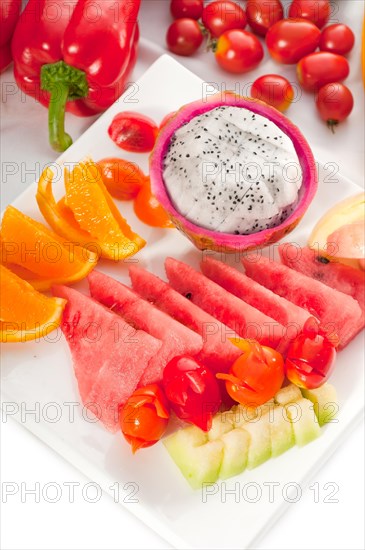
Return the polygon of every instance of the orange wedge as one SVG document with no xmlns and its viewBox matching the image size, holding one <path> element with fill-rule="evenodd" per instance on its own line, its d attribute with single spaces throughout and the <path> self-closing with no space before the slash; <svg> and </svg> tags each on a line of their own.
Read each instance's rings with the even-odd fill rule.
<svg viewBox="0 0 365 550">
<path fill-rule="evenodd" d="M 5 267 L 0 264 L 0 335 L 2 343 L 21 342 L 40 338 L 44 337 L 54 330 L 60 325 L 63 311 L 66 301 L 59 298 L 50 298 L 43 295 L 38 292 L 28 283 L 20 278 Z"/>
<path fill-rule="evenodd" d="M 79 164 L 70 172 L 65 168 L 65 185 L 66 193 L 65 197 L 56 203 L 52 190 L 53 173 L 49 168 L 44 171 L 39 181 L 37 195 L 37 201 L 42 214 L 54 230 L 63 237 L 72 240 L 78 239 L 79 243 L 84 246 L 94 243 L 95 247 L 100 251 L 102 257 L 114 260 L 121 260 L 133 255 L 141 249 L 146 243 L 140 236 L 133 232 L 128 224 L 119 211 L 104 184 L 98 166 L 91 161 Z"/>
<path fill-rule="evenodd" d="M 33 282 L 38 289 L 45 290 L 53 284 L 67 284 L 81 280 L 94 268 L 98 256 L 93 252 L 81 247 L 77 243 L 65 241 L 45 226 L 22 213 L 10 205 L 4 213 L 1 228 L 1 262 L 7 266 L 14 265 L 32 274 L 31 280 L 27 275 L 28 282 Z"/>
</svg>

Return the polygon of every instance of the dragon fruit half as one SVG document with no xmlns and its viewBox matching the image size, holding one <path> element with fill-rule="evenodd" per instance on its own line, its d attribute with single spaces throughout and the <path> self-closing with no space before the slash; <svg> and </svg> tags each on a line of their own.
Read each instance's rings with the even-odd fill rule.
<svg viewBox="0 0 365 550">
<path fill-rule="evenodd" d="M 153 192 L 167 212 L 175 225 L 200 249 L 209 249 L 221 251 L 241 251 L 268 245 L 280 239 L 297 225 L 311 202 L 317 189 L 317 176 L 314 158 L 308 144 L 298 129 L 282 114 L 265 103 L 228 93 L 185 105 L 173 116 L 160 133 L 150 159 L 150 173 Z"/>
</svg>

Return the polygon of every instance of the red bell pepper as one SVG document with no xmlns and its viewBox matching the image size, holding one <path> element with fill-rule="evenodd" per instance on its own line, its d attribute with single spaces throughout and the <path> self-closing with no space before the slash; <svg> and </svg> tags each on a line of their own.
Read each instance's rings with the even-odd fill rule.
<svg viewBox="0 0 365 550">
<path fill-rule="evenodd" d="M 73 139 L 65 132 L 64 125 L 65 110 L 80 116 L 88 116 L 101 112 L 111 105 L 122 94 L 136 60 L 137 48 L 139 35 L 137 19 L 141 0 L 30 0 L 20 18 L 13 37 L 12 48 L 14 63 L 14 75 L 20 88 L 49 108 L 49 136 L 52 147 L 58 151 L 63 151 L 71 145 Z"/>
<path fill-rule="evenodd" d="M 13 34 L 21 9 L 21 0 L 2 0 L 0 6 L 0 27 L 1 31 L 0 36 L 0 72 L 2 72 L 8 67 L 12 60 L 11 49 L 11 41 Z"/>
</svg>

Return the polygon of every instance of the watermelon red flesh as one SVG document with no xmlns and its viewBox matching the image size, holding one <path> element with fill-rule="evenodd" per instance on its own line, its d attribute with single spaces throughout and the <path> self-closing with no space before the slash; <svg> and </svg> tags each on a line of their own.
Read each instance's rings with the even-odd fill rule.
<svg viewBox="0 0 365 550">
<path fill-rule="evenodd" d="M 150 362 L 140 381 L 139 386 L 161 381 L 164 368 L 171 359 L 179 355 L 195 355 L 201 351 L 203 343 L 201 337 L 173 319 L 140 297 L 132 290 L 121 283 L 97 271 L 93 271 L 88 278 L 91 295 L 106 306 L 112 308 L 114 312 L 121 316 L 133 326 L 146 332 L 162 341 L 162 346 Z"/>
<path fill-rule="evenodd" d="M 276 348 L 284 334 L 285 330 L 281 324 L 241 300 L 186 264 L 172 258 L 167 258 L 165 264 L 166 272 L 170 283 L 179 293 L 189 297 L 192 302 L 229 327 L 243 338 L 253 338 L 266 345 Z"/>
<path fill-rule="evenodd" d="M 167 283 L 151 273 L 137 266 L 133 266 L 129 269 L 133 288 L 144 298 L 169 315 L 201 336 L 203 340 L 203 347 L 196 357 L 200 361 L 214 372 L 228 372 L 233 362 L 243 353 L 227 339 L 238 336 L 233 331 L 177 292 Z"/>
<path fill-rule="evenodd" d="M 361 310 L 359 305 L 353 298 L 325 285 L 282 264 L 261 256 L 253 262 L 244 257 L 242 261 L 248 276 L 281 296 L 306 309 L 313 315 L 319 319 L 324 330 L 331 334 L 336 333 L 340 340 L 340 349 L 346 346 L 357 333 L 361 315 Z"/>
<path fill-rule="evenodd" d="M 320 256 L 316 251 L 308 247 L 299 248 L 289 243 L 283 243 L 279 248 L 279 250 L 282 262 L 289 267 L 307 276 L 317 280 L 328 286 L 352 297 L 358 302 L 362 311 L 362 315 L 359 321 L 359 330 L 365 327 L 365 272 L 347 265 L 342 264 L 335 261 L 324 263 L 319 260 Z"/>
<path fill-rule="evenodd" d="M 261 285 L 236 269 L 212 258 L 205 258 L 201 263 L 202 272 L 209 278 L 231 293 L 267 315 L 277 321 L 284 326 L 289 335 L 291 332 L 296 333 L 300 331 L 310 316 L 308 311 L 296 305 Z"/>
<path fill-rule="evenodd" d="M 143 331 L 136 331 L 118 316 L 94 300 L 72 289 L 62 286 L 54 286 L 53 291 L 54 295 L 65 298 L 67 302 L 63 315 L 62 330 L 68 342 L 72 356 L 75 373 L 82 402 L 90 408 L 100 419 L 108 430 L 115 432 L 118 428 L 118 412 L 119 408 L 133 392 L 151 360 L 161 347 L 161 342 Z"/>
</svg>

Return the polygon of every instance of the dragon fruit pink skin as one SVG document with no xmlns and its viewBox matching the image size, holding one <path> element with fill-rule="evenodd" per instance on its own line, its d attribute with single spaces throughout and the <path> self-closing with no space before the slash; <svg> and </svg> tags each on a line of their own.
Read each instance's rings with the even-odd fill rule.
<svg viewBox="0 0 365 550">
<path fill-rule="evenodd" d="M 315 161 L 311 150 L 307 142 L 297 127 L 279 111 L 260 101 L 238 96 L 232 93 L 214 95 L 204 101 L 200 100 L 183 106 L 162 129 L 150 157 L 150 174 L 152 191 L 178 229 L 188 237 L 198 249 L 204 250 L 208 249 L 227 252 L 244 251 L 269 245 L 281 239 L 295 228 L 307 210 L 315 195 L 318 183 Z M 291 139 L 302 170 L 302 186 L 300 190 L 298 203 L 293 211 L 281 224 L 269 229 L 265 229 L 248 235 L 237 235 L 230 233 L 222 233 L 201 227 L 186 219 L 175 207 L 170 198 L 163 179 L 163 170 L 164 160 L 172 137 L 179 128 L 195 117 L 221 106 L 229 106 L 246 108 L 252 112 L 265 117 L 272 122 Z"/>
</svg>

